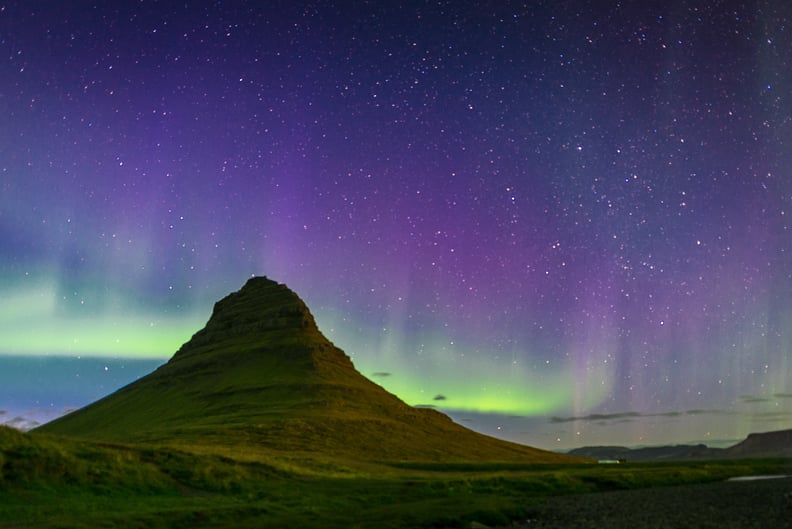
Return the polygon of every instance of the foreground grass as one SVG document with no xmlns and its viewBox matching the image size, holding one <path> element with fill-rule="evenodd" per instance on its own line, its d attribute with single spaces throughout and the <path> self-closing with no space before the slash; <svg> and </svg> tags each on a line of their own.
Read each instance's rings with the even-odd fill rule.
<svg viewBox="0 0 792 529">
<path fill-rule="evenodd" d="M 505 525 L 548 496 L 716 481 L 739 475 L 790 472 L 790 462 L 777 460 L 612 465 L 549 465 L 506 463 L 424 463 L 386 462 L 356 466 L 353 461 L 313 460 L 306 464 L 286 458 L 241 458 L 166 447 L 95 444 L 42 435 L 29 435 L 0 427 L 0 528 L 160 528 L 375 527 L 381 528 L 466 527 L 473 521 L 489 525 Z"/>
</svg>

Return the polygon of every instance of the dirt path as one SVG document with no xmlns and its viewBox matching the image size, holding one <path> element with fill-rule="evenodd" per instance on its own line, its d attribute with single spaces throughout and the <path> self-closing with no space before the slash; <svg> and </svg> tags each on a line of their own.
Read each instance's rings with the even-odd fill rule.
<svg viewBox="0 0 792 529">
<path fill-rule="evenodd" d="M 512 526 L 511 529 L 700 529 L 792 529 L 792 478 L 751 481 L 723 482 L 708 484 L 613 492 L 550 498 L 541 506 L 531 508 L 526 521 Z"/>
</svg>

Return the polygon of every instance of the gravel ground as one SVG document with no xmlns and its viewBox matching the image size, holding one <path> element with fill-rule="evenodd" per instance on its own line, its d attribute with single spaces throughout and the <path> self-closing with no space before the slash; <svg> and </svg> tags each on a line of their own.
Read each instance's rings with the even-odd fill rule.
<svg viewBox="0 0 792 529">
<path fill-rule="evenodd" d="M 511 526 L 511 529 L 645 529 L 792 529 L 792 478 L 751 481 L 731 482 L 600 493 L 549 498 L 543 505 L 531 508 L 526 521 Z"/>
</svg>

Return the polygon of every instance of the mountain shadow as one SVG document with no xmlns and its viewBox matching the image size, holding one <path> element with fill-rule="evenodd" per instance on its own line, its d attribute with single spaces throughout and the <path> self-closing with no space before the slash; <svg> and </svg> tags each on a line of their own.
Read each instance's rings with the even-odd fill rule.
<svg viewBox="0 0 792 529">
<path fill-rule="evenodd" d="M 414 408 L 361 375 L 354 367 L 349 357 L 321 334 L 306 304 L 290 289 L 264 277 L 251 278 L 241 289 L 216 303 L 207 325 L 182 346 L 168 362 L 147 376 L 90 405 L 40 427 L 36 431 L 117 443 L 150 443 L 253 456 L 274 451 L 296 457 L 333 457 L 369 461 L 477 461 L 576 462 L 580 459 L 492 438 L 466 429 L 435 410 Z"/>
</svg>

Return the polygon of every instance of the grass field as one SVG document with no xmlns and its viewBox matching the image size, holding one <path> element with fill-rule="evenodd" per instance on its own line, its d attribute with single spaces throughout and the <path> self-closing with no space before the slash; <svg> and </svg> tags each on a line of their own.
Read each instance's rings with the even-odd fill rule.
<svg viewBox="0 0 792 529">
<path fill-rule="evenodd" d="M 772 460 L 610 465 L 531 464 L 487 462 L 453 463 L 365 462 L 274 453 L 270 455 L 220 454 L 194 447 L 107 444 L 0 428 L 0 528 L 192 528 L 375 527 L 382 528 L 469 527 L 472 521 L 487 525 L 505 525 L 518 518 L 550 496 L 718 481 L 737 475 L 789 473 L 790 461 Z"/>
</svg>

